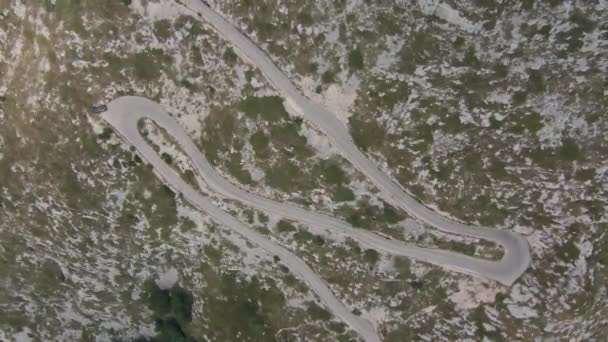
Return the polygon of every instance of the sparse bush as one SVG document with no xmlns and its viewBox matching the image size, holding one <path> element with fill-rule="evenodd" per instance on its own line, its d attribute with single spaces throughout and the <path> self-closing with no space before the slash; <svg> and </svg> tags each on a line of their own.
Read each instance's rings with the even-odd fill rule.
<svg viewBox="0 0 608 342">
<path fill-rule="evenodd" d="M 527 98 L 527 92 L 525 91 L 517 91 L 513 94 L 512 98 L 513 104 L 514 106 L 518 106 L 523 104 L 526 102 Z"/>
<path fill-rule="evenodd" d="M 577 180 L 582 182 L 593 179 L 594 178 L 596 173 L 596 169 L 594 168 L 589 168 L 587 169 L 579 169 L 575 172 L 574 177 Z"/>
<path fill-rule="evenodd" d="M 260 129 L 250 136 L 250 142 L 255 153 L 256 157 L 264 159 L 269 157 L 270 153 L 269 145 L 270 143 L 269 137 Z"/>
<path fill-rule="evenodd" d="M 253 119 L 262 119 L 273 122 L 288 118 L 288 114 L 283 104 L 283 99 L 278 96 L 255 97 L 251 96 L 243 99 L 239 105 L 239 110 L 246 114 L 248 116 Z"/>
<path fill-rule="evenodd" d="M 147 283 L 145 293 L 149 309 L 153 312 L 153 316 L 155 320 L 156 330 L 158 334 L 155 338 L 155 340 L 166 342 L 182 341 L 186 342 L 195 341 L 195 339 L 188 335 L 185 328 L 192 319 L 192 314 L 193 298 L 191 292 L 176 285 L 170 289 L 161 289 L 154 281 L 150 280 Z"/>
<path fill-rule="evenodd" d="M 364 252 L 364 260 L 370 264 L 372 266 L 376 265 L 380 258 L 380 254 L 375 250 L 371 249 L 366 249 Z"/>
<path fill-rule="evenodd" d="M 173 161 L 173 157 L 167 153 L 165 152 L 164 151 L 161 155 L 161 159 L 166 163 L 170 165 L 171 165 Z"/>
<path fill-rule="evenodd" d="M 280 233 L 287 233 L 294 232 L 297 230 L 295 226 L 293 224 L 288 221 L 284 220 L 280 220 L 276 225 L 276 230 Z"/>
<path fill-rule="evenodd" d="M 172 33 L 172 26 L 170 21 L 166 19 L 161 19 L 163 20 L 158 20 L 154 22 L 153 27 L 154 34 L 162 41 L 166 40 L 171 37 Z"/>
<path fill-rule="evenodd" d="M 476 55 L 476 51 L 474 46 L 470 45 L 465 53 L 463 60 L 463 64 L 467 66 L 474 67 L 478 67 L 480 64 L 480 62 Z"/>
<path fill-rule="evenodd" d="M 223 56 L 224 61 L 230 66 L 234 66 L 236 64 L 238 57 L 237 55 L 231 47 L 229 47 L 225 49 Z"/>
<path fill-rule="evenodd" d="M 535 133 L 540 130 L 544 126 L 543 124 L 541 115 L 537 112 L 531 112 L 531 113 L 525 116 L 523 122 L 524 125 L 527 130 L 532 133 Z"/>
<path fill-rule="evenodd" d="M 347 187 L 343 186 L 339 186 L 336 191 L 334 195 L 334 201 L 338 202 L 342 202 L 351 201 L 355 200 L 355 195 L 351 189 Z"/>
<path fill-rule="evenodd" d="M 148 49 L 137 53 L 130 58 L 133 65 L 135 77 L 143 81 L 150 81 L 158 79 L 161 74 L 161 65 L 171 62 L 172 58 L 164 53 L 164 51 L 160 49 Z"/>
<path fill-rule="evenodd" d="M 348 176 L 342 169 L 338 162 L 334 160 L 321 160 L 319 165 L 321 174 L 327 182 L 333 185 L 341 185 L 349 182 Z"/>
<path fill-rule="evenodd" d="M 358 48 L 357 48 L 349 52 L 348 57 L 348 64 L 349 68 L 351 71 L 355 71 L 363 69 L 364 65 L 364 57 L 360 49 Z"/>
<path fill-rule="evenodd" d="M 297 22 L 305 26 L 309 26 L 315 23 L 312 16 L 309 11 L 304 10 L 300 12 L 299 12 L 297 16 Z"/>
<path fill-rule="evenodd" d="M 375 120 L 365 120 L 356 115 L 354 115 L 349 118 L 349 122 L 354 142 L 361 150 L 366 151 L 378 148 L 382 146 L 385 140 L 385 131 Z"/>
<path fill-rule="evenodd" d="M 104 127 L 102 131 L 103 132 L 99 134 L 99 138 L 102 140 L 106 141 L 107 140 L 112 136 L 113 132 L 113 130 L 109 127 Z"/>
<path fill-rule="evenodd" d="M 265 214 L 261 212 L 258 213 L 258 218 L 259 222 L 263 223 L 267 223 L 269 221 L 269 217 Z"/>
<path fill-rule="evenodd" d="M 336 74 L 333 70 L 329 69 L 322 74 L 321 79 L 324 84 L 329 84 L 335 82 L 335 78 Z"/>
<path fill-rule="evenodd" d="M 582 158 L 582 153 L 577 143 L 573 139 L 567 138 L 562 141 L 562 144 L 559 151 L 560 157 L 564 160 L 569 161 L 573 161 L 578 160 Z"/>
<path fill-rule="evenodd" d="M 529 91 L 535 94 L 539 94 L 544 93 L 545 89 L 545 84 L 543 75 L 541 71 L 542 70 L 532 69 L 528 69 L 528 83 L 527 87 Z"/>
<path fill-rule="evenodd" d="M 331 319 L 332 315 L 324 308 L 320 306 L 314 302 L 308 302 L 306 303 L 307 307 L 306 312 L 313 320 L 320 320 L 325 322 Z"/>
<path fill-rule="evenodd" d="M 340 208 L 341 214 L 345 216 L 347 222 L 356 227 L 367 229 L 375 229 L 379 226 L 393 224 L 397 223 L 403 219 L 402 215 L 395 208 L 384 202 L 382 208 L 371 204 L 365 200 L 361 200 L 357 202 L 357 207 L 345 205 Z"/>
</svg>

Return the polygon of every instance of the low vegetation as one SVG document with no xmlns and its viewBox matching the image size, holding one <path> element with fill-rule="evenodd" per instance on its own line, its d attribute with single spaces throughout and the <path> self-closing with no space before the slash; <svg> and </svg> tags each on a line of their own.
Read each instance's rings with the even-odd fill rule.
<svg viewBox="0 0 608 342">
<path fill-rule="evenodd" d="M 282 98 L 275 96 L 259 97 L 249 96 L 244 98 L 235 106 L 225 110 L 214 110 L 205 122 L 206 128 L 201 143 L 204 152 L 211 162 L 226 169 L 236 180 L 245 185 L 254 186 L 258 185 L 244 165 L 243 150 L 247 142 L 252 148 L 254 159 L 249 162 L 264 172 L 263 182 L 274 189 L 288 194 L 301 193 L 305 198 L 314 188 L 325 187 L 336 201 L 351 201 L 355 199 L 354 193 L 348 186 L 350 180 L 338 159 L 316 160 L 313 150 L 301 132 L 302 119 L 291 118 L 283 106 Z M 249 124 L 237 119 L 238 112 L 243 113 Z"/>
<path fill-rule="evenodd" d="M 190 323 L 192 322 L 192 308 L 194 300 L 190 291 L 184 289 L 179 286 L 174 286 L 170 289 L 162 289 L 153 281 L 148 281 L 146 292 L 146 296 L 149 309 L 153 312 L 153 317 L 157 333 L 155 340 L 162 342 L 193 342 L 197 340 L 191 335 Z"/>
</svg>

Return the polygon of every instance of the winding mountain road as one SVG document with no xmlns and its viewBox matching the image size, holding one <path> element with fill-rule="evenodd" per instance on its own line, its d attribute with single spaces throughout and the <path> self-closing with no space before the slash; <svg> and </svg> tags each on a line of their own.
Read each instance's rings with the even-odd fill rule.
<svg viewBox="0 0 608 342">
<path fill-rule="evenodd" d="M 338 231 L 351 237 L 367 248 L 371 248 L 387 254 L 404 256 L 437 265 L 452 270 L 494 280 L 509 286 L 525 271 L 530 262 L 529 245 L 523 237 L 514 232 L 467 225 L 444 218 L 417 201 L 380 169 L 355 146 L 347 126 L 334 115 L 306 98 L 300 92 L 263 51 L 220 15 L 199 0 L 183 0 L 177 2 L 211 26 L 225 39 L 230 42 L 241 57 L 259 69 L 284 98 L 287 106 L 323 131 L 345 158 L 380 189 L 382 197 L 393 205 L 403 209 L 418 219 L 443 232 L 492 241 L 504 249 L 503 259 L 496 261 L 476 258 L 448 251 L 423 248 L 384 238 L 368 231 L 355 228 L 344 222 L 323 214 L 312 212 L 290 204 L 280 203 L 240 189 L 217 173 L 204 157 L 183 128 L 158 104 L 145 98 L 129 96 L 118 98 L 108 104 L 108 111 L 101 115 L 123 138 L 134 146 L 141 157 L 153 166 L 155 173 L 168 185 L 196 207 L 270 253 L 277 256 L 314 291 L 335 316 L 345 322 L 365 340 L 374 342 L 382 340 L 369 322 L 353 314 L 331 291 L 322 279 L 304 262 L 292 253 L 236 219 L 225 211 L 214 205 L 210 199 L 184 181 L 174 169 L 165 163 L 139 133 L 137 124 L 140 119 L 148 118 L 171 134 L 190 159 L 195 169 L 212 190 L 225 197 L 230 198 L 263 211 L 318 227 Z"/>
</svg>

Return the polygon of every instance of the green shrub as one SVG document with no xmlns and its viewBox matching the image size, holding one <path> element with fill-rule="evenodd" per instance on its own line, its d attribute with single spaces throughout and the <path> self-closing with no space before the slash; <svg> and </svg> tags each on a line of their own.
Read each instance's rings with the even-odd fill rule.
<svg viewBox="0 0 608 342">
<path fill-rule="evenodd" d="M 171 308 L 174 315 L 176 319 L 180 322 L 192 322 L 192 308 L 194 300 L 190 292 L 178 286 L 174 286 L 170 291 L 171 297 Z"/>
<path fill-rule="evenodd" d="M 336 191 L 334 195 L 334 201 L 338 202 L 342 202 L 351 201 L 355 200 L 355 195 L 351 189 L 347 187 L 343 186 L 339 186 Z"/>
<path fill-rule="evenodd" d="M 397 223 L 402 219 L 398 212 L 396 211 L 394 207 L 385 202 L 383 202 L 383 212 L 384 220 L 386 223 L 393 224 Z"/>
<path fill-rule="evenodd" d="M 532 69 L 528 69 L 528 84 L 527 86 L 529 91 L 533 93 L 538 94 L 544 93 L 545 89 L 545 87 L 544 78 L 542 73 L 541 70 Z"/>
<path fill-rule="evenodd" d="M 463 64 L 467 66 L 474 67 L 478 67 L 480 63 L 480 62 L 476 55 L 476 51 L 474 46 L 469 46 L 469 47 L 465 53 L 463 60 Z"/>
<path fill-rule="evenodd" d="M 169 291 L 160 289 L 156 284 L 152 282 L 149 286 L 147 295 L 148 301 L 148 307 L 153 311 L 155 315 L 159 317 L 163 317 L 171 312 L 171 297 Z"/>
<path fill-rule="evenodd" d="M 270 142 L 269 137 L 261 130 L 259 130 L 250 136 L 250 142 L 255 153 L 257 158 L 265 159 L 270 156 L 270 150 L 269 146 Z"/>
<path fill-rule="evenodd" d="M 188 342 L 195 341 L 194 339 L 186 335 L 180 324 L 176 319 L 171 318 L 169 319 L 159 319 L 155 321 L 155 327 L 158 334 L 154 339 L 154 341 L 163 342 Z"/>
<path fill-rule="evenodd" d="M 309 10 L 303 10 L 297 14 L 297 22 L 305 26 L 310 26 L 315 23 L 314 22 L 313 18 Z"/>
<path fill-rule="evenodd" d="M 380 259 L 380 255 L 376 250 L 370 249 L 366 249 L 364 252 L 364 260 L 370 264 L 372 266 L 376 264 L 379 260 Z"/>
<path fill-rule="evenodd" d="M 527 92 L 525 91 L 517 91 L 513 94 L 512 98 L 513 104 L 514 106 L 518 106 L 523 104 L 526 102 L 527 98 Z"/>
<path fill-rule="evenodd" d="M 569 263 L 573 262 L 579 258 L 580 252 L 579 248 L 576 245 L 575 240 L 571 238 L 557 248 L 557 256 L 564 261 Z"/>
<path fill-rule="evenodd" d="M 288 118 L 288 114 L 283 104 L 283 99 L 278 96 L 271 96 L 259 97 L 249 96 L 242 100 L 239 105 L 239 110 L 246 114 L 248 116 L 253 119 L 259 119 L 261 118 L 267 121 L 273 122 Z"/>
<path fill-rule="evenodd" d="M 541 115 L 537 112 L 532 112 L 530 113 L 524 117 L 523 123 L 525 127 L 528 131 L 532 133 L 535 133 L 544 127 L 542 126 L 544 126 Z"/>
<path fill-rule="evenodd" d="M 166 163 L 170 165 L 172 164 L 173 160 L 172 156 L 165 152 L 164 151 L 161 155 L 161 159 Z"/>
<path fill-rule="evenodd" d="M 328 69 L 322 74 L 321 79 L 324 84 L 329 84 L 335 82 L 335 78 L 336 74 L 334 70 Z"/>
<path fill-rule="evenodd" d="M 268 170 L 266 174 L 266 180 L 269 185 L 284 192 L 292 192 L 302 190 L 309 190 L 313 188 L 315 184 L 311 183 L 308 175 L 303 172 L 302 168 L 291 161 L 283 161 Z"/>
<path fill-rule="evenodd" d="M 223 58 L 226 63 L 230 66 L 234 66 L 236 64 L 238 57 L 237 55 L 231 47 L 227 47 L 229 48 L 226 48 L 223 54 Z"/>
<path fill-rule="evenodd" d="M 351 71 L 355 71 L 363 69 L 364 65 L 364 57 L 362 53 L 359 48 L 356 48 L 348 53 L 348 64 L 349 68 Z"/>
<path fill-rule="evenodd" d="M 307 143 L 307 138 L 300 134 L 300 129 L 298 123 L 293 121 L 289 121 L 280 125 L 275 125 L 270 128 L 270 136 L 274 146 L 280 146 L 286 158 L 296 157 L 296 160 L 303 161 L 313 155 L 313 151 Z"/>
<path fill-rule="evenodd" d="M 166 40 L 171 37 L 172 33 L 172 26 L 170 21 L 166 19 L 162 19 L 154 22 L 153 27 L 154 34 L 162 41 Z"/>
<path fill-rule="evenodd" d="M 113 132 L 113 130 L 109 127 L 104 127 L 101 134 L 99 134 L 99 138 L 102 140 L 106 141 L 107 140 L 112 136 Z"/>
<path fill-rule="evenodd" d="M 306 302 L 307 307 L 306 310 L 307 314 L 309 315 L 312 320 L 329 321 L 332 317 L 332 315 L 324 308 L 320 306 L 314 302 L 308 301 L 310 302 Z"/>
<path fill-rule="evenodd" d="M 574 177 L 576 180 L 584 182 L 585 181 L 590 180 L 594 178 L 596 173 L 596 169 L 594 168 L 590 168 L 586 169 L 579 169 L 575 172 Z"/>
<path fill-rule="evenodd" d="M 79 32 L 83 29 L 81 9 L 82 9 L 81 2 L 80 0 L 56 0 L 55 3 L 54 10 L 57 14 L 59 18 L 65 22 L 68 29 Z"/>
<path fill-rule="evenodd" d="M 263 223 L 267 223 L 269 221 L 269 217 L 265 214 L 261 212 L 258 212 L 258 218 L 259 222 Z"/>
<path fill-rule="evenodd" d="M 251 185 L 255 183 L 252 178 L 251 173 L 247 169 L 243 168 L 242 157 L 240 151 L 229 154 L 229 159 L 226 165 L 229 173 L 241 183 L 247 185 Z"/>
<path fill-rule="evenodd" d="M 288 221 L 284 220 L 280 220 L 276 225 L 276 230 L 280 233 L 287 233 L 294 232 L 297 230 L 295 226 L 293 224 Z"/>
<path fill-rule="evenodd" d="M 211 341 L 255 341 L 272 340 L 282 326 L 282 318 L 286 311 L 285 305 L 286 301 L 284 296 L 275 283 L 270 280 L 263 282 L 256 276 L 247 279 L 232 272 L 225 272 L 219 273 L 209 270 L 205 272 L 205 277 L 214 279 L 214 285 L 207 288 L 204 295 L 204 302 L 202 315 L 206 318 L 206 338 Z"/>
<path fill-rule="evenodd" d="M 500 63 L 498 63 L 493 66 L 494 76 L 499 79 L 506 78 L 509 74 L 509 68 L 507 65 Z"/>
<path fill-rule="evenodd" d="M 341 214 L 345 216 L 347 222 L 356 227 L 367 229 L 375 229 L 379 226 L 397 223 L 403 219 L 402 215 L 396 209 L 385 202 L 382 209 L 379 207 L 371 204 L 365 200 L 357 201 L 357 206 L 356 208 L 346 205 L 341 207 L 340 210 Z"/>
<path fill-rule="evenodd" d="M 563 140 L 559 152 L 560 157 L 564 160 L 569 161 L 573 161 L 582 159 L 582 153 L 577 143 L 573 139 L 567 138 Z"/>
<path fill-rule="evenodd" d="M 354 142 L 361 150 L 366 151 L 379 148 L 384 144 L 386 131 L 374 120 L 366 120 L 356 115 L 354 115 L 349 118 L 350 129 Z"/>
<path fill-rule="evenodd" d="M 164 53 L 164 51 L 160 49 L 148 49 L 137 53 L 130 58 L 134 68 L 134 74 L 137 79 L 144 81 L 150 81 L 158 79 L 161 74 L 161 69 L 162 65 L 171 62 L 172 58 Z"/>
<path fill-rule="evenodd" d="M 337 161 L 333 160 L 321 160 L 319 166 L 320 166 L 321 174 L 328 183 L 334 185 L 341 185 L 349 182 L 348 176 L 342 169 L 340 165 Z"/>
</svg>

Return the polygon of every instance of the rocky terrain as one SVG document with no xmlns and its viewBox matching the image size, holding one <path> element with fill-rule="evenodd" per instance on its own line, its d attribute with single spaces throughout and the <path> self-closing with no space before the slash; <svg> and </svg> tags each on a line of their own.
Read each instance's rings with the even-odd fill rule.
<svg viewBox="0 0 608 342">
<path fill-rule="evenodd" d="M 0 0 L 0 280 L 0 340 L 15 341 L 202 341 L 347 341 L 359 338 L 321 306 L 313 293 L 276 259 L 195 210 L 162 184 L 133 151 L 88 108 L 126 94 L 145 96 L 163 104 L 189 132 L 218 171 L 245 189 L 340 217 L 354 225 L 412 243 L 493 257 L 502 252 L 493 245 L 439 234 L 382 200 L 373 185 L 344 160 L 318 129 L 286 110 L 276 90 L 207 25 L 174 1 Z M 608 1 L 554 1 L 339 1 L 230 0 L 208 2 L 262 47 L 307 96 L 335 112 L 348 124 L 358 146 L 420 201 L 460 221 L 521 232 L 532 246 L 532 266 L 511 288 L 360 247 L 349 238 L 273 217 L 227 200 L 223 208 L 301 256 L 354 312 L 372 321 L 386 341 L 451 340 L 525 341 L 544 338 L 600 342 L 608 338 L 608 185 L 608 118 Z M 181 152 L 154 127 L 145 128 L 164 159 L 192 178 Z"/>
</svg>

